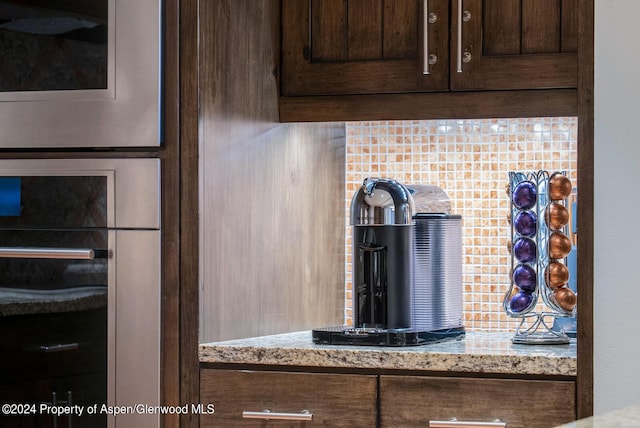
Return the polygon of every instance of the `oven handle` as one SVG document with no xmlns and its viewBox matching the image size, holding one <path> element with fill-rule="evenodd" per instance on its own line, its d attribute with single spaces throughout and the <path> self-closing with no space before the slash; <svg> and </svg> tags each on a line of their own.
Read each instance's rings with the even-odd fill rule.
<svg viewBox="0 0 640 428">
<path fill-rule="evenodd" d="M 19 247 L 0 247 L 0 258 L 31 258 L 54 259 L 72 259 L 91 260 L 97 258 L 108 258 L 108 250 L 96 249 L 53 248 Z"/>
</svg>

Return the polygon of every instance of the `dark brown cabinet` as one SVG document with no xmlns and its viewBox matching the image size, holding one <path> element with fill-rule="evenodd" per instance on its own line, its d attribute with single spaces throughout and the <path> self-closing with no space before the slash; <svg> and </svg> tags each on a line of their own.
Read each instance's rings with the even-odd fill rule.
<svg viewBox="0 0 640 428">
<path fill-rule="evenodd" d="M 448 0 L 431 0 L 429 8 L 436 17 L 433 23 L 425 27 L 420 17 L 424 16 L 423 2 L 418 1 L 346 0 L 285 0 L 282 5 L 283 41 L 282 92 L 284 96 L 389 93 L 448 90 Z M 428 28 L 430 52 L 438 56 L 437 60 L 426 68 L 422 49 L 424 29 Z"/>
<path fill-rule="evenodd" d="M 294 109 L 330 108 L 344 110 L 345 121 L 353 111 L 362 109 L 362 103 L 377 103 L 380 110 L 391 112 L 390 118 L 409 116 L 413 118 L 483 116 L 473 108 L 481 104 L 490 110 L 483 117 L 512 116 L 505 104 L 534 104 L 530 114 L 525 110 L 520 115 L 545 114 L 545 107 L 551 108 L 546 114 L 575 114 L 577 78 L 577 0 L 283 0 L 282 7 L 281 121 L 314 120 L 297 114 Z M 443 110 L 420 112 L 428 102 L 445 106 Z M 370 114 L 356 112 L 354 118 L 377 119 Z M 491 92 L 483 95 L 453 95 L 461 92 Z M 472 104 L 466 115 L 457 105 Z M 399 107 L 410 112 L 393 114 Z"/>
<path fill-rule="evenodd" d="M 575 395 L 575 381 L 527 380 L 478 378 L 406 376 L 384 376 L 380 376 L 380 407 L 381 427 L 416 427 L 439 426 L 436 421 L 449 421 L 455 418 L 461 424 L 448 426 L 479 426 L 483 423 L 499 421 L 511 428 L 547 428 L 570 422 L 576 419 Z"/>
<path fill-rule="evenodd" d="M 300 426 L 311 427 L 319 426 L 332 427 L 376 427 L 377 413 L 376 405 L 377 395 L 377 376 L 367 375 L 231 370 L 203 369 L 200 376 L 200 403 L 216 406 L 213 413 L 200 415 L 200 427 L 238 427 L 243 426 L 296 427 Z"/>
<path fill-rule="evenodd" d="M 447 426 L 487 426 L 480 423 L 503 423 L 512 428 L 547 428 L 576 420 L 576 385 L 573 379 L 510 379 L 482 377 L 372 374 L 318 373 L 291 371 L 271 371 L 200 368 L 200 403 L 213 405 L 216 411 L 201 415 L 201 427 L 230 426 L 263 426 L 286 427 L 314 426 L 349 427 L 378 427 L 382 428 L 442 426 L 438 421 Z M 453 418 L 459 421 L 460 425 L 450 425 Z"/>
<path fill-rule="evenodd" d="M 451 52 L 455 52 L 451 62 L 451 90 L 494 90 L 572 88 L 577 87 L 577 0 L 453 0 L 452 6 Z"/>
</svg>

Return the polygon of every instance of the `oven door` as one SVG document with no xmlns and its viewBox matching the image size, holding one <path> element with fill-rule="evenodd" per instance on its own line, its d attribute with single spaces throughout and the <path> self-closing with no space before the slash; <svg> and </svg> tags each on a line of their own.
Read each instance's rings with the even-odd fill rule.
<svg viewBox="0 0 640 428">
<path fill-rule="evenodd" d="M 0 0 L 0 119 L 0 148 L 113 147 L 129 147 L 133 146 L 156 147 L 160 145 L 161 0 L 92 0 L 74 1 L 52 0 Z"/>
<path fill-rule="evenodd" d="M 159 406 L 160 340 L 160 270 L 159 161 L 154 159 L 84 160 L 0 160 L 0 402 L 32 404 L 37 411 L 32 414 L 9 415 L 18 426 L 129 427 L 159 427 L 159 415 L 145 411 L 149 406 Z M 71 414 L 57 415 L 53 406 L 71 409 Z"/>
</svg>

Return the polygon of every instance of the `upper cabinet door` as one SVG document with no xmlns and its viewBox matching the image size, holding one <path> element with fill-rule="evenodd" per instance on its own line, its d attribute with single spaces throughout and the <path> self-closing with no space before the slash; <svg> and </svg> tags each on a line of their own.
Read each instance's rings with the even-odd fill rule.
<svg viewBox="0 0 640 428">
<path fill-rule="evenodd" d="M 452 0 L 451 32 L 451 90 L 493 90 L 514 89 L 577 88 L 577 0 Z"/>
<path fill-rule="evenodd" d="M 449 0 L 283 0 L 282 5 L 283 46 L 282 59 L 283 63 L 282 92 L 283 96 L 413 92 L 447 90 L 449 85 Z"/>
</svg>

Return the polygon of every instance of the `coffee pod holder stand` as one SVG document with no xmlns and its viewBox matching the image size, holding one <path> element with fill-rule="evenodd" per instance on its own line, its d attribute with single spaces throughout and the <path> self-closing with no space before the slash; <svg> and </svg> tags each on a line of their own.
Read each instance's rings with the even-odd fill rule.
<svg viewBox="0 0 640 428">
<path fill-rule="evenodd" d="M 545 219 L 545 212 L 552 202 L 567 206 L 568 200 L 551 200 L 549 193 L 549 182 L 550 174 L 546 171 L 542 170 L 537 172 L 509 172 L 509 186 L 507 190 L 510 203 L 510 240 L 509 245 L 511 256 L 510 285 L 503 299 L 503 307 L 508 316 L 521 320 L 511 341 L 515 344 L 568 344 L 571 340 L 565 332 L 551 330 L 555 317 L 574 317 L 576 312 L 575 306 L 570 312 L 558 304 L 552 288 L 548 285 L 549 281 L 547 269 L 551 261 L 560 261 L 567 265 L 566 257 L 560 260 L 550 258 L 550 237 L 552 233 L 568 234 L 568 225 L 556 230 L 551 230 Z M 523 182 L 530 182 L 536 190 L 535 203 L 531 206 L 516 206 L 513 195 L 514 189 Z M 522 238 L 530 238 L 536 245 L 536 255 L 533 260 L 526 261 L 518 260 L 515 253 L 516 242 Z M 517 215 L 524 211 L 530 211 L 536 215 L 535 234 L 523 234 L 518 231 L 515 222 Z M 535 284 L 527 284 L 526 290 L 518 285 L 515 277 L 516 269 L 524 269 L 535 274 Z M 524 307 L 512 308 L 512 300 L 514 299 L 523 298 L 528 304 Z M 538 302 L 541 297 L 543 305 L 539 306 Z M 566 175 L 566 171 L 558 174 Z"/>
</svg>

